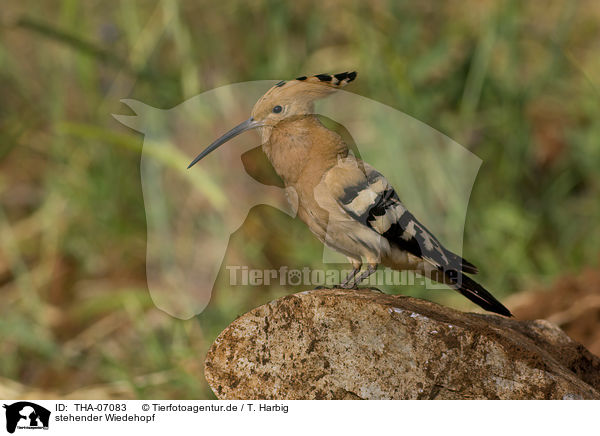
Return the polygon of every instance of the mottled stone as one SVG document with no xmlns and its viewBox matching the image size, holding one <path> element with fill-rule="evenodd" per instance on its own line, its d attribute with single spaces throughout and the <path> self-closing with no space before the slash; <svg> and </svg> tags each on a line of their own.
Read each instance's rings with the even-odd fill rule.
<svg viewBox="0 0 600 436">
<path fill-rule="evenodd" d="M 208 352 L 205 364 L 205 375 L 215 394 L 222 399 L 600 399 L 600 360 L 547 321 L 520 321 L 497 316 L 461 312 L 430 302 L 408 297 L 387 295 L 368 290 L 348 290 L 334 289 L 308 291 L 284 297 L 255 309 L 237 319 L 220 334 Z"/>
</svg>

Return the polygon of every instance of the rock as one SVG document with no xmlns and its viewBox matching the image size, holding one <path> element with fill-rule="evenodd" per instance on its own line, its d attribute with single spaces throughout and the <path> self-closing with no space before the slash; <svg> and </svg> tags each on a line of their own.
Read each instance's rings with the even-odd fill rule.
<svg viewBox="0 0 600 436">
<path fill-rule="evenodd" d="M 369 290 L 326 289 L 303 292 L 284 297 L 255 309 L 237 319 L 221 333 L 209 350 L 205 364 L 205 375 L 213 391 L 220 399 L 600 399 L 600 360 L 547 321 L 521 321 L 488 314 L 463 313 L 431 302 L 408 297 L 387 295 Z"/>
</svg>

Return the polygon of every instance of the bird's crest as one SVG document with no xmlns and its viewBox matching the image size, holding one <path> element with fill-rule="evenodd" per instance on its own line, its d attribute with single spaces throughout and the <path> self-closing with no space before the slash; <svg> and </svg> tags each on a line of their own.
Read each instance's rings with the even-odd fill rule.
<svg viewBox="0 0 600 436">
<path fill-rule="evenodd" d="M 292 80 L 279 82 L 269 89 L 257 103 L 254 110 L 258 112 L 265 107 L 265 109 L 270 110 L 273 104 L 285 104 L 293 101 L 297 104 L 311 105 L 316 100 L 325 97 L 353 81 L 357 76 L 356 71 L 333 74 L 320 74 L 309 76 L 302 76 Z"/>
<path fill-rule="evenodd" d="M 346 72 L 335 74 L 319 74 L 311 76 L 302 76 L 290 81 L 281 81 L 276 84 L 266 93 L 264 97 L 270 96 L 287 97 L 306 95 L 310 95 L 314 97 L 313 99 L 324 97 L 338 89 L 343 87 L 354 80 L 357 76 L 356 70 L 352 72 Z"/>
<path fill-rule="evenodd" d="M 346 85 L 351 82 L 355 79 L 357 75 L 356 71 L 351 72 L 347 72 L 330 75 L 331 74 L 319 74 L 312 76 L 302 76 L 295 79 L 297 81 L 305 83 L 316 83 L 320 85 L 326 85 L 330 87 L 336 88 L 340 88 Z"/>
</svg>

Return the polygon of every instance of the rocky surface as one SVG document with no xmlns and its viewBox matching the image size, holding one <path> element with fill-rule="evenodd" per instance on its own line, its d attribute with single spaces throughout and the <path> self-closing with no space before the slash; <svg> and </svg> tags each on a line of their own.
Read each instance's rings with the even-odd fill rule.
<svg viewBox="0 0 600 436">
<path fill-rule="evenodd" d="M 334 289 L 308 291 L 282 298 L 257 308 L 237 319 L 221 333 L 208 352 L 205 364 L 205 376 L 217 397 L 223 399 L 600 399 L 600 359 L 572 340 L 557 327 L 546 321 L 520 321 L 499 316 L 460 312 L 434 303 L 409 297 L 385 295 L 371 290 L 348 290 Z"/>
</svg>

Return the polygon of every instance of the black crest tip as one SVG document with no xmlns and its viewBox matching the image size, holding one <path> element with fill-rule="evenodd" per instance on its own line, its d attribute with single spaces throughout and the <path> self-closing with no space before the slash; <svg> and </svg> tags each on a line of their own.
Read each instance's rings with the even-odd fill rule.
<svg viewBox="0 0 600 436">
<path fill-rule="evenodd" d="M 337 80 L 341 82 L 341 81 L 345 80 L 348 76 L 348 72 L 343 72 L 345 73 L 339 73 L 334 75 L 334 76 Z"/>
<path fill-rule="evenodd" d="M 332 80 L 332 76 L 331 75 L 323 74 L 319 74 L 314 76 L 321 81 L 325 81 L 328 82 Z"/>
</svg>

